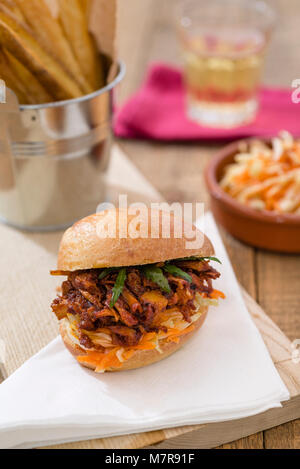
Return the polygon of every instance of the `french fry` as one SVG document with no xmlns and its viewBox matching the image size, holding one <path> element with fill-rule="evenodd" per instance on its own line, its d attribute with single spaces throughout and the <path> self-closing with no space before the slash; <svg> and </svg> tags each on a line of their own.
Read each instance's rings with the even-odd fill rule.
<svg viewBox="0 0 300 469">
<path fill-rule="evenodd" d="M 23 84 L 20 80 L 18 76 L 16 76 L 9 66 L 9 62 L 5 54 L 3 49 L 0 49 L 0 78 L 5 81 L 6 86 L 12 90 L 17 96 L 20 104 L 30 104 L 27 96 L 25 88 Z"/>
<path fill-rule="evenodd" d="M 65 71 L 55 59 L 45 52 L 34 37 L 28 32 L 27 28 L 18 22 L 13 15 L 8 14 L 0 3 L 0 43 L 27 68 L 42 84 L 45 88 L 50 90 L 51 94 L 57 100 L 73 99 L 82 95 L 82 91 L 78 85 Z"/>
<path fill-rule="evenodd" d="M 27 22 L 30 26 L 34 33 L 35 38 L 48 54 L 51 54 L 79 85 L 82 91 L 82 94 L 87 94 L 93 91 L 92 87 L 83 74 L 72 48 L 67 40 L 57 19 L 53 17 L 46 3 L 42 0 L 15 0 L 19 8 L 22 12 Z M 69 3 L 73 4 L 73 0 Z"/>
<path fill-rule="evenodd" d="M 90 15 L 91 9 L 91 0 L 79 0 L 79 1 L 81 8 L 85 15 L 88 20 Z"/>
<path fill-rule="evenodd" d="M 2 5 L 6 8 L 20 21 L 26 22 L 22 12 L 14 0 L 1 0 Z"/>
<path fill-rule="evenodd" d="M 57 18 L 58 16 L 58 5 L 57 0 L 43 0 L 48 7 L 48 8 L 51 13 L 53 18 Z"/>
<path fill-rule="evenodd" d="M 18 82 L 22 83 L 26 94 L 28 104 L 42 104 L 52 102 L 53 98 L 45 89 L 33 74 L 20 62 L 11 54 L 7 51 L 4 50 L 4 53 L 8 61 L 8 65 L 16 78 L 18 79 Z"/>
<path fill-rule="evenodd" d="M 17 94 L 20 104 L 39 104 L 49 102 L 53 100 L 53 97 L 47 92 L 36 78 L 16 58 L 3 48 L 1 48 L 1 70 L 5 84 Z M 14 16 L 19 22 L 26 22 L 21 11 L 14 0 L 2 0 L 2 6 L 3 10 Z"/>
<path fill-rule="evenodd" d="M 88 29 L 88 23 L 86 15 L 83 10 L 79 0 L 59 0 L 59 15 L 65 34 L 82 69 L 85 77 L 89 82 L 94 90 L 98 89 L 104 85 L 103 73 L 97 48 L 95 43 Z"/>
</svg>

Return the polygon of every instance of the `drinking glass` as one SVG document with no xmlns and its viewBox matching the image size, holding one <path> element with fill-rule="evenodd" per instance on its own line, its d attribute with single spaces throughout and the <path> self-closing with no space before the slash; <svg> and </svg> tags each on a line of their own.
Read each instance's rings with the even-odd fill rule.
<svg viewBox="0 0 300 469">
<path fill-rule="evenodd" d="M 262 74 L 266 50 L 276 18 L 275 12 L 266 2 L 258 0 L 184 0 L 178 5 L 177 14 L 178 31 L 183 52 L 184 70 L 187 98 L 187 111 L 189 118 L 205 126 L 228 128 L 239 126 L 250 122 L 255 118 L 258 107 L 258 101 L 257 96 Z"/>
</svg>

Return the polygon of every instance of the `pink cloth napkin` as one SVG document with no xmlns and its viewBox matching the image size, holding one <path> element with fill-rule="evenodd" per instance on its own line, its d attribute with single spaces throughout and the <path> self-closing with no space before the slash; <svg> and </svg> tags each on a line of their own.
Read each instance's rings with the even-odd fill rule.
<svg viewBox="0 0 300 469">
<path fill-rule="evenodd" d="M 300 136 L 300 104 L 294 104 L 291 99 L 292 89 L 264 88 L 260 91 L 260 110 L 256 119 L 253 123 L 233 129 L 213 129 L 200 126 L 187 118 L 185 112 L 185 94 L 182 73 L 178 69 L 162 64 L 155 64 L 150 67 L 145 81 L 140 90 L 118 112 L 115 127 L 116 136 L 126 138 L 152 139 L 165 141 L 184 140 L 201 140 L 232 139 L 256 136 L 274 136 L 281 130 L 288 130 L 293 136 Z"/>
</svg>

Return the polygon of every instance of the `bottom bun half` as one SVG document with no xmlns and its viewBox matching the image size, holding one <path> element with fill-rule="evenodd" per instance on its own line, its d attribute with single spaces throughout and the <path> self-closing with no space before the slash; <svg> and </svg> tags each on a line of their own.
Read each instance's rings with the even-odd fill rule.
<svg viewBox="0 0 300 469">
<path fill-rule="evenodd" d="M 107 370 L 112 372 L 130 370 L 150 365 L 156 362 L 160 361 L 174 353 L 184 345 L 195 333 L 203 324 L 207 315 L 208 307 L 203 307 L 201 317 L 193 323 L 194 329 L 186 334 L 179 337 L 179 343 L 167 341 L 167 339 L 163 339 L 159 341 L 159 345 L 161 352 L 155 349 L 153 350 L 138 350 L 127 360 L 123 363 L 121 367 L 111 370 Z M 75 358 L 79 356 L 88 356 L 85 350 L 84 350 L 71 341 L 67 332 L 66 324 L 63 320 L 60 324 L 60 332 L 64 343 L 66 347 Z M 96 367 L 88 363 L 80 362 L 81 365 L 95 371 Z"/>
</svg>

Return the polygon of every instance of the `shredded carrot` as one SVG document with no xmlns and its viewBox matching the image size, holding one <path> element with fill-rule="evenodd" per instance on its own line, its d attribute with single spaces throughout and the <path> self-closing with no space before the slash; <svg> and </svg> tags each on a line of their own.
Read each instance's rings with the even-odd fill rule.
<svg viewBox="0 0 300 469">
<path fill-rule="evenodd" d="M 226 297 L 224 293 L 218 290 L 212 290 L 214 291 L 210 294 L 210 298 L 215 299 L 216 299 L 220 298 L 225 299 Z"/>
<path fill-rule="evenodd" d="M 171 337 L 175 336 L 178 337 L 186 334 L 193 331 L 196 328 L 194 327 L 196 326 L 192 325 L 183 330 L 173 329 L 169 329 L 167 335 L 168 338 Z"/>
<path fill-rule="evenodd" d="M 287 132 L 283 130 L 272 142 L 272 146 L 268 145 L 262 141 L 253 141 L 240 150 L 235 157 L 234 163 L 227 166 L 220 184 L 224 191 L 241 203 L 257 210 L 262 210 L 275 211 L 283 213 L 300 214 L 300 141 L 294 140 L 292 136 Z"/>
<path fill-rule="evenodd" d="M 77 358 L 78 362 L 82 363 L 93 364 L 97 364 L 101 363 L 102 359 L 104 358 L 105 354 L 96 352 L 88 352 L 87 355 L 83 356 L 78 356 Z"/>
<path fill-rule="evenodd" d="M 112 350 L 114 351 L 107 353 L 101 362 L 101 366 L 104 370 L 105 369 L 113 367 L 118 366 L 119 363 L 121 367 L 121 364 L 118 359 L 116 355 L 116 350 Z"/>
<path fill-rule="evenodd" d="M 115 349 L 107 353 L 94 352 L 88 352 L 86 356 L 78 356 L 77 359 L 79 363 L 83 363 L 90 364 L 96 367 L 98 371 L 105 370 L 109 368 L 117 368 L 122 366 L 117 357 L 116 353 L 118 349 Z"/>
<path fill-rule="evenodd" d="M 131 349 L 132 350 L 128 350 L 123 353 L 123 357 L 125 361 L 130 359 L 134 354 L 135 351 Z"/>
<path fill-rule="evenodd" d="M 140 343 L 141 344 L 145 342 L 147 342 L 154 339 L 156 335 L 156 333 L 155 332 L 151 332 L 146 334 L 145 334 L 142 339 Z"/>
<path fill-rule="evenodd" d="M 136 350 L 152 350 L 156 348 L 156 345 L 154 343 L 150 343 L 149 341 L 149 343 L 141 345 L 134 346 L 133 349 Z"/>
<path fill-rule="evenodd" d="M 90 364 L 94 366 L 97 372 L 105 371 L 110 369 L 114 369 L 122 367 L 122 363 L 118 358 L 117 353 L 120 349 L 120 347 L 116 347 L 104 353 L 95 351 L 88 351 L 86 355 L 77 357 L 78 362 L 84 364 Z M 150 332 L 145 334 L 139 344 L 129 348 L 125 348 L 121 359 L 125 361 L 129 360 L 137 350 L 152 350 L 156 349 L 155 339 L 158 339 L 158 334 L 154 332 Z M 169 328 L 162 338 L 164 338 L 169 342 L 179 343 L 180 337 L 189 333 L 195 329 L 195 325 L 190 325 L 190 326 L 182 330 L 175 328 Z M 225 298 L 225 295 L 220 291 L 214 290 L 210 298 Z M 180 312 L 176 308 L 172 308 L 169 312 L 170 313 Z M 103 328 L 103 332 L 109 331 Z"/>
</svg>

